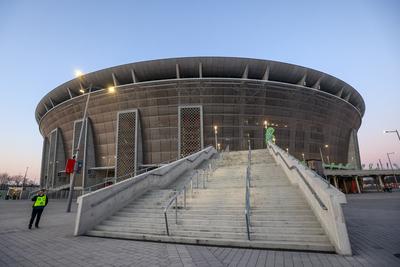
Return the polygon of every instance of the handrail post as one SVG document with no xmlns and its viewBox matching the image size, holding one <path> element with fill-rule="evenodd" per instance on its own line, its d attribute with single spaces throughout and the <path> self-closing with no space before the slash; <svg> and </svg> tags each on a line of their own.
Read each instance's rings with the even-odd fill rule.
<svg viewBox="0 0 400 267">
<path fill-rule="evenodd" d="M 164 215 L 166 227 L 166 231 L 168 236 L 170 235 L 169 232 L 168 222 L 166 210 L 164 210 Z"/>
<path fill-rule="evenodd" d="M 248 240 L 250 241 L 250 194 L 250 188 L 251 168 L 251 148 L 250 143 L 249 141 L 248 161 L 245 177 L 245 215 L 246 227 Z"/>
<path fill-rule="evenodd" d="M 250 225 L 249 221 L 249 217 L 247 213 L 246 214 L 245 218 L 246 216 L 246 221 L 247 235 L 249 241 L 250 239 L 250 234 L 249 223 Z"/>
<path fill-rule="evenodd" d="M 191 187 L 191 198 L 193 198 L 193 177 L 191 177 L 190 185 Z"/>
<path fill-rule="evenodd" d="M 184 187 L 184 209 L 186 209 L 186 184 Z"/>
<path fill-rule="evenodd" d="M 183 193 L 183 205 L 184 209 L 187 209 L 187 197 L 188 183 L 187 181 L 181 190 L 173 192 L 176 193 L 169 200 L 167 205 L 165 206 L 164 211 L 164 218 L 166 226 L 166 233 L 169 237 L 170 233 L 169 230 L 168 217 L 167 213 L 170 206 L 173 205 L 174 201 L 175 201 L 175 223 L 178 224 L 178 201 L 179 201 L 178 197 Z M 190 176 L 190 183 L 191 197 L 194 197 L 193 184 L 193 179 L 196 174 L 196 186 L 198 190 L 199 188 L 199 181 L 200 170 L 195 170 Z M 204 189 L 207 177 L 204 177 L 206 174 L 203 170 L 203 187 Z M 183 163 L 186 164 L 186 161 Z"/>
<path fill-rule="evenodd" d="M 178 196 L 175 196 L 175 213 L 176 225 L 177 223 L 178 217 L 177 213 L 178 207 L 178 202 L 177 204 L 178 201 L 177 200 Z"/>
</svg>

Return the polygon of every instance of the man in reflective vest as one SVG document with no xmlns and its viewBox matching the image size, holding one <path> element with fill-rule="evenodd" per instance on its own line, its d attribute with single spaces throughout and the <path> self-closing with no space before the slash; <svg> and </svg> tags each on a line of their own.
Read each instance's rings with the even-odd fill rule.
<svg viewBox="0 0 400 267">
<path fill-rule="evenodd" d="M 43 211 L 48 202 L 48 198 L 45 194 L 45 190 L 43 189 L 41 189 L 38 193 L 37 195 L 32 198 L 32 201 L 34 201 L 31 218 L 30 221 L 29 225 L 29 229 L 31 229 L 33 222 L 36 216 L 35 228 L 39 228 L 39 222 Z"/>
</svg>

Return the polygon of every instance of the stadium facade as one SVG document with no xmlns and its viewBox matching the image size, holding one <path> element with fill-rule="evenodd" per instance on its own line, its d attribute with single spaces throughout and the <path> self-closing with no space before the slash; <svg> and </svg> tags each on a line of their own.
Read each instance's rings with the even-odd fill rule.
<svg viewBox="0 0 400 267">
<path fill-rule="evenodd" d="M 78 188 L 85 188 L 111 178 L 132 174 L 143 168 L 164 163 L 198 151 L 207 146 L 218 143 L 221 149 L 246 150 L 249 141 L 254 149 L 265 148 L 264 136 L 265 132 L 264 122 L 275 128 L 276 144 L 300 159 L 320 159 L 321 155 L 327 161 L 352 165 L 359 168 L 360 162 L 357 135 L 365 109 L 365 104 L 360 94 L 350 85 L 328 74 L 308 68 L 276 61 L 242 58 L 220 57 L 189 57 L 156 60 L 127 64 L 90 73 L 62 84 L 44 96 L 37 106 L 35 114 L 43 139 L 41 185 L 54 189 L 69 182 L 65 169 L 66 160 L 72 156 L 77 145 L 82 125 L 83 129 L 79 159 L 82 167 L 74 185 Z M 82 119 L 89 91 L 88 114 L 83 124 Z M 115 89 L 113 93 L 107 90 L 111 86 Z"/>
</svg>

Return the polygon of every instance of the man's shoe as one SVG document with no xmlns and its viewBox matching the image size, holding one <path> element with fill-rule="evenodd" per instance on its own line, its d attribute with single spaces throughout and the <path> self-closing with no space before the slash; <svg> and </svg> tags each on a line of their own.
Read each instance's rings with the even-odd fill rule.
<svg viewBox="0 0 400 267">
<path fill-rule="evenodd" d="M 39 228 L 39 226 L 37 225 L 35 225 L 35 228 Z"/>
<path fill-rule="evenodd" d="M 29 224 L 28 229 L 31 229 L 33 227 L 30 225 Z"/>
</svg>

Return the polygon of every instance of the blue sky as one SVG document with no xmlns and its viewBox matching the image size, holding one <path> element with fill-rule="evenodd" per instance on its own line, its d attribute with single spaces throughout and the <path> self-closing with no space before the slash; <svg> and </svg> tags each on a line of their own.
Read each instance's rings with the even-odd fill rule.
<svg viewBox="0 0 400 267">
<path fill-rule="evenodd" d="M 366 111 L 359 134 L 359 140 L 363 163 L 377 162 L 380 157 L 386 163 L 386 153 L 395 151 L 393 158 L 400 166 L 400 144 L 395 135 L 383 134 L 383 129 L 400 129 L 400 113 L 398 105 L 400 98 L 400 1 L 375 1 L 171 1 L 12 1 L 0 0 L 0 126 L 0 171 L 12 174 L 24 174 L 26 165 L 30 167 L 28 175 L 34 178 L 39 178 L 42 141 L 34 116 L 36 105 L 45 94 L 58 85 L 73 78 L 73 71 L 77 68 L 89 72 L 116 65 L 150 59 L 186 56 L 232 56 L 268 59 L 292 63 L 316 69 L 340 78 L 354 87 L 360 92 L 366 103 Z"/>
</svg>

